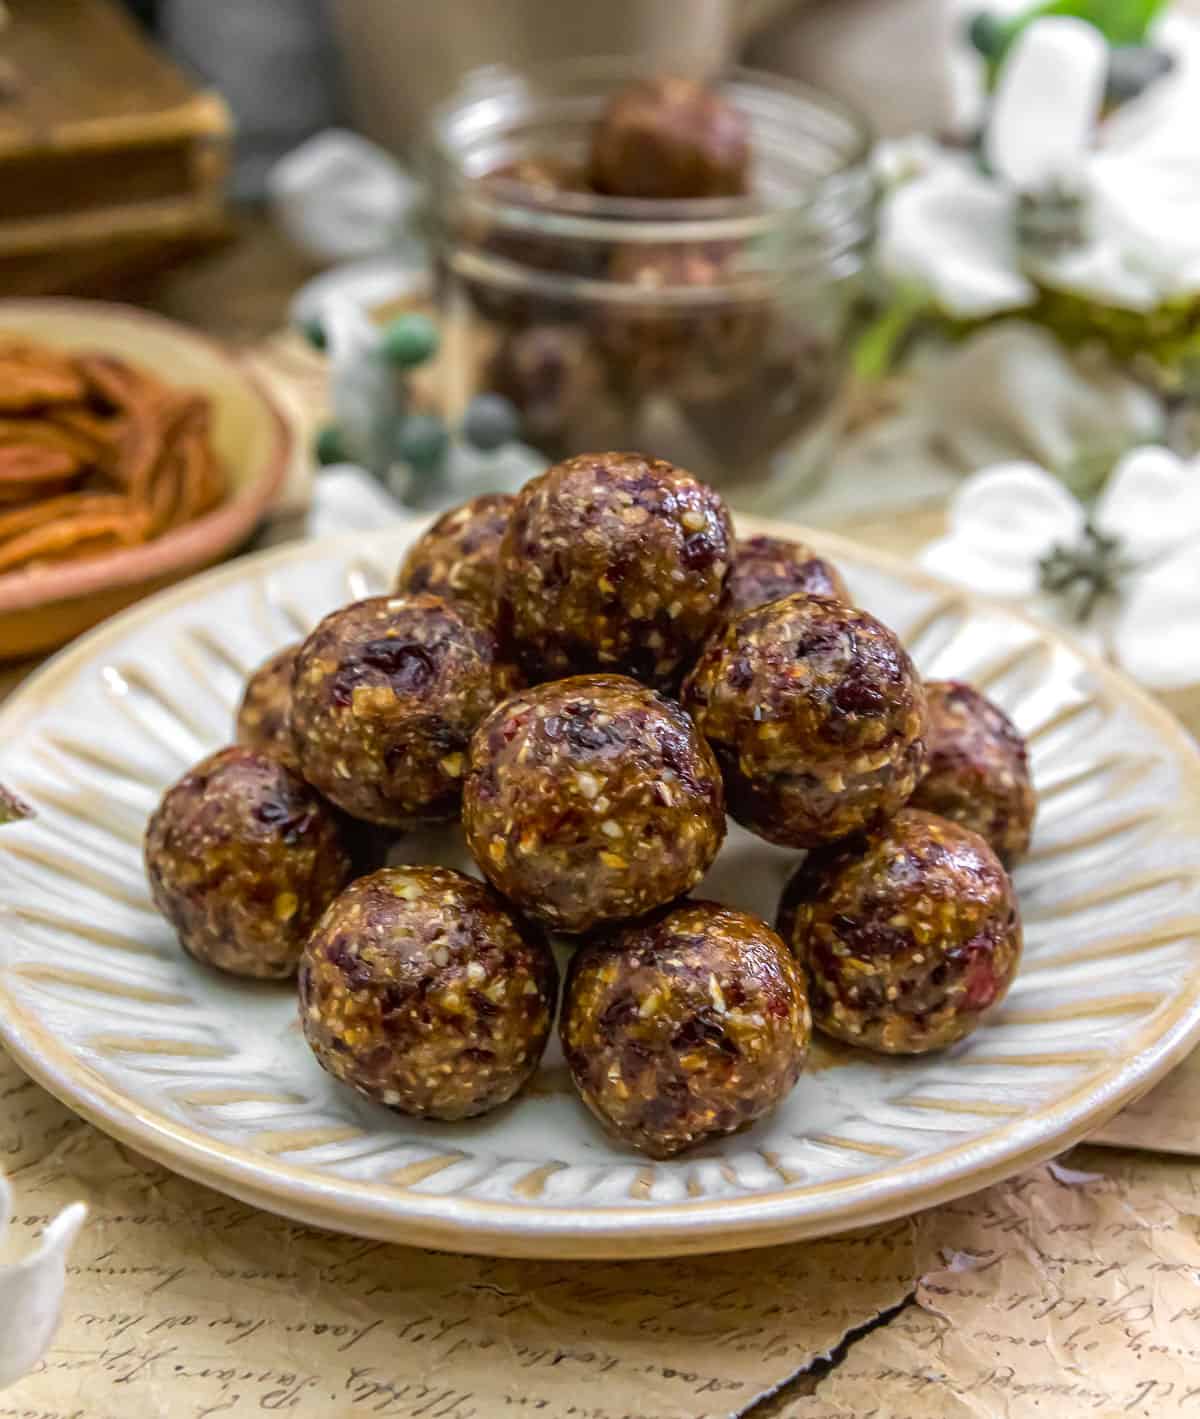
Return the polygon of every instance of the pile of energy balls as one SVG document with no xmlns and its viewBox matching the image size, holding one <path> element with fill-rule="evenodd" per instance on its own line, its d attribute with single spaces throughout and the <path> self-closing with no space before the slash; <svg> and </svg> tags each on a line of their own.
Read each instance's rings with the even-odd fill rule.
<svg viewBox="0 0 1200 1419">
<path fill-rule="evenodd" d="M 364 1095 L 409 1115 L 455 1121 L 508 1102 L 535 1072 L 557 1012 L 566 1061 L 583 1101 L 617 1137 L 660 1159 L 764 1116 L 800 1075 L 812 1029 L 884 1053 L 925 1053 L 964 1038 L 1008 989 L 1019 960 L 1023 932 L 1006 866 L 1027 847 L 1035 806 L 1022 739 L 1001 711 L 966 684 L 921 681 L 895 633 L 850 602 L 839 572 L 805 545 L 764 536 L 738 542 L 723 499 L 682 469 L 639 453 L 572 456 L 534 479 L 515 497 L 485 496 L 444 515 L 409 551 L 392 592 L 329 613 L 303 643 L 284 648 L 251 677 L 237 719 L 237 744 L 205 759 L 166 793 L 148 828 L 144 854 L 155 901 L 193 957 L 240 976 L 298 978 L 302 1030 L 321 1065 Z M 739 910 L 689 896 L 722 847 L 727 812 L 753 834 L 798 851 L 775 927 Z M 441 866 L 380 865 L 405 829 L 458 816 L 484 882 Z M 574 943 L 561 1003 L 548 931 Z"/>
</svg>

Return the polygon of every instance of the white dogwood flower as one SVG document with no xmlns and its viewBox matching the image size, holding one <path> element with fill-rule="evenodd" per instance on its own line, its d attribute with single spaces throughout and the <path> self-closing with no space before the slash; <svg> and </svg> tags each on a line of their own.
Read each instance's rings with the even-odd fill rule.
<svg viewBox="0 0 1200 1419">
<path fill-rule="evenodd" d="M 1029 602 L 1037 613 L 1072 629 L 1149 689 L 1175 689 L 1200 682 L 1200 459 L 1185 462 L 1163 447 L 1147 446 L 1130 451 L 1114 468 L 1089 515 L 1074 495 L 1046 470 L 1031 462 L 1014 462 L 988 467 L 966 479 L 952 502 L 946 536 L 924 548 L 919 561 L 932 572 L 988 595 Z M 1086 591 L 1090 574 L 1100 594 L 1086 622 L 1078 623 L 1079 596 L 1047 591 L 1048 571 L 1083 573 L 1068 592 Z"/>
<path fill-rule="evenodd" d="M 1196 135 L 1200 130 L 1199 43 L 1190 29 L 1174 56 L 1176 70 L 1112 116 L 1100 120 L 1109 50 L 1098 31 L 1079 19 L 1056 17 L 1036 21 L 1020 34 L 1003 66 L 982 137 L 987 173 L 971 153 L 938 145 L 905 143 L 881 152 L 878 165 L 885 180 L 900 175 L 881 213 L 880 260 L 892 278 L 924 288 L 947 314 L 974 320 L 1026 307 L 1036 299 L 1038 283 L 1117 307 L 1143 312 L 1200 290 L 1200 167 L 1196 155 Z M 1080 239 L 1057 250 L 1023 251 L 1019 235 L 1022 198 L 1043 199 L 1048 193 L 1079 201 Z"/>
</svg>

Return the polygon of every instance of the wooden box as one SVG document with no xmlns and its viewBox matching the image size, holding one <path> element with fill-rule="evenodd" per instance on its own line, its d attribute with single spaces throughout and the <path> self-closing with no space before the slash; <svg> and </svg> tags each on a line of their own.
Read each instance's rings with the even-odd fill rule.
<svg viewBox="0 0 1200 1419">
<path fill-rule="evenodd" d="M 133 21 L 110 0 L 9 0 L 9 21 L 0 33 L 0 295 L 29 294 L 76 289 L 138 266 L 163 262 L 182 249 L 209 242 L 224 231 L 223 194 L 233 128 L 229 112 L 220 96 L 197 88 L 147 41 Z"/>
</svg>

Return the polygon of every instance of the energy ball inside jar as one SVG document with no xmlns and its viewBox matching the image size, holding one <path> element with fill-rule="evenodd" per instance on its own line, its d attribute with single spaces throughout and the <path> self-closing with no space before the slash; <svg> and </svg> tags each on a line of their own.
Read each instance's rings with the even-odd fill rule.
<svg viewBox="0 0 1200 1419">
<path fill-rule="evenodd" d="M 750 129 L 745 117 L 715 90 L 685 77 L 667 76 L 634 82 L 615 95 L 606 108 L 592 137 L 590 179 L 597 192 L 632 198 L 683 199 L 734 196 L 747 192 L 751 157 Z"/>
<path fill-rule="evenodd" d="M 924 768 L 927 713 L 921 681 L 896 635 L 864 611 L 831 600 L 794 595 L 736 616 L 711 640 L 683 685 L 683 702 L 714 750 L 723 772 L 730 812 L 744 827 L 777 845 L 806 848 L 847 836 L 895 813 L 908 801 Z"/>
<path fill-rule="evenodd" d="M 528 439 L 544 450 L 602 446 L 619 438 L 627 422 L 622 405 L 610 388 L 606 369 L 590 333 L 582 326 L 561 321 L 516 325 L 502 340 L 490 362 L 487 374 L 487 388 L 508 399 L 520 412 L 523 431 Z"/>
<path fill-rule="evenodd" d="M 851 597 L 837 568 L 805 543 L 765 535 L 738 540 L 736 558 L 729 580 L 730 612 L 736 615 L 794 594 L 823 597 L 848 603 Z"/>
<path fill-rule="evenodd" d="M 183 948 L 195 958 L 238 976 L 281 979 L 292 974 L 314 922 L 351 877 L 351 860 L 335 811 L 275 755 L 236 745 L 204 759 L 167 791 L 149 823 L 144 844 L 145 865 L 155 905 L 176 930 Z"/>
<path fill-rule="evenodd" d="M 404 594 L 369 598 L 336 610 L 321 621 L 300 649 L 294 681 L 292 724 L 301 770 L 305 779 L 349 815 L 381 826 L 402 828 L 419 821 L 453 817 L 457 813 L 470 735 L 508 689 L 511 674 L 497 658 L 494 636 L 472 609 L 431 595 Z"/>
<path fill-rule="evenodd" d="M 559 463 L 526 485 L 519 495 L 502 545 L 500 579 L 501 623 L 531 681 L 601 670 L 629 674 L 659 689 L 673 688 L 723 614 L 726 582 L 733 557 L 732 519 L 718 493 L 667 462 L 632 453 L 583 454 Z"/>
<path fill-rule="evenodd" d="M 291 727 L 292 682 L 300 643 L 296 642 L 275 653 L 254 672 L 248 681 L 236 717 L 236 738 L 239 743 L 274 754 L 292 769 L 298 768 Z"/>
<path fill-rule="evenodd" d="M 563 932 L 583 932 L 603 922 L 634 917 L 678 897 L 696 884 L 715 858 L 726 830 L 720 773 L 710 751 L 681 707 L 624 677 L 586 676 L 546 684 L 506 700 L 480 727 L 472 741 L 462 814 L 468 845 L 490 882 L 524 912 Z"/>
<path fill-rule="evenodd" d="M 919 1054 L 943 1048 L 965 1037 L 1006 993 L 1018 968 L 1023 933 L 1014 889 L 998 858 L 978 834 L 933 814 L 906 808 L 885 826 L 868 835 L 810 853 L 785 889 L 778 926 L 808 974 L 810 1002 L 816 1027 L 839 1039 L 890 1054 Z"/>
<path fill-rule="evenodd" d="M 409 1115 L 445 1120 L 463 1119 L 487 1112 L 512 1098 L 536 1069 L 551 1029 L 558 985 L 555 961 L 541 933 L 515 916 L 490 888 L 456 871 L 435 867 L 394 867 L 357 880 L 328 909 L 307 943 L 299 971 L 300 1015 L 303 1032 L 322 1067 L 369 1098 Z"/>
<path fill-rule="evenodd" d="M 930 715 L 928 769 L 911 799 L 911 805 L 940 815 L 979 833 L 1005 863 L 1012 864 L 1028 850 L 1038 801 L 1030 778 L 1026 747 L 1023 738 L 1002 710 L 974 688 L 958 681 L 926 681 L 925 689 Z"/>
<path fill-rule="evenodd" d="M 670 908 L 574 955 L 569 970 L 560 1029 L 565 1057 L 583 1101 L 618 1137 L 656 1158 L 667 1158 L 710 1137 L 731 1133 L 770 1111 L 796 1083 L 809 1043 L 810 1020 L 802 974 L 779 936 L 755 917 L 708 902 L 693 901 Z"/>
<path fill-rule="evenodd" d="M 411 548 L 399 571 L 396 589 L 401 592 L 428 593 L 475 607 L 488 627 L 496 623 L 496 581 L 500 546 L 515 499 L 508 494 L 484 494 L 444 513 Z"/>
<path fill-rule="evenodd" d="M 736 247 L 731 243 L 625 244 L 616 249 L 607 272 L 612 289 L 592 320 L 597 342 L 609 363 L 614 385 L 636 395 L 670 393 L 682 399 L 701 401 L 720 398 L 754 382 L 767 328 L 768 310 L 764 299 L 737 279 L 735 268 Z"/>
</svg>

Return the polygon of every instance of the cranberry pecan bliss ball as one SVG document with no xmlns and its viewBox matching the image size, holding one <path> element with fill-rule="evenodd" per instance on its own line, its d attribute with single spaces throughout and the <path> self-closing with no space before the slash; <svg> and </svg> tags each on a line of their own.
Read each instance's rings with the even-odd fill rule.
<svg viewBox="0 0 1200 1419">
<path fill-rule="evenodd" d="M 957 681 L 926 681 L 925 688 L 930 714 L 928 767 L 911 800 L 911 805 L 936 813 L 981 834 L 1005 864 L 1015 863 L 1028 849 L 1038 801 L 1030 777 L 1025 741 L 1001 708 L 972 687 Z"/>
<path fill-rule="evenodd" d="M 778 537 L 761 535 L 739 540 L 736 545 L 736 557 L 729 581 L 729 609 L 733 616 L 793 594 L 802 594 L 850 602 L 848 590 L 837 568 L 807 544 Z"/>
<path fill-rule="evenodd" d="M 409 1115 L 455 1121 L 481 1114 L 511 1099 L 536 1069 L 551 1028 L 558 984 L 554 958 L 539 931 L 515 917 L 490 888 L 460 873 L 437 867 L 394 867 L 357 880 L 327 909 L 307 944 L 299 969 L 300 1019 L 306 1039 L 323 1068 L 364 1095 Z"/>
<path fill-rule="evenodd" d="M 283 978 L 294 972 L 303 944 L 318 917 L 351 877 L 351 862 L 335 811 L 274 755 L 235 745 L 204 759 L 167 791 L 149 822 L 144 843 L 145 864 L 154 903 L 178 933 L 181 944 L 191 956 L 233 974 L 257 978 Z"/>
<path fill-rule="evenodd" d="M 577 953 L 570 964 L 560 1029 L 566 1059 L 584 1103 L 620 1138 L 656 1158 L 667 1158 L 707 1138 L 732 1132 L 771 1110 L 796 1082 L 809 1043 L 810 1021 L 802 975 L 780 937 L 755 917 L 708 902 L 690 901 L 665 910 Z"/>
<path fill-rule="evenodd" d="M 249 678 L 236 716 L 235 737 L 239 743 L 274 754 L 290 767 L 297 770 L 298 764 L 291 728 L 292 684 L 300 642 L 285 647 L 267 659 Z"/>
<path fill-rule="evenodd" d="M 462 816 L 470 849 L 492 884 L 523 911 L 564 932 L 583 932 L 603 922 L 640 915 L 690 890 L 712 863 L 724 837 L 725 823 L 720 773 L 709 749 L 682 708 L 631 680 L 614 676 L 585 676 L 553 682 L 511 697 L 486 719 L 472 739 Z"/>
<path fill-rule="evenodd" d="M 515 499 L 507 494 L 484 494 L 444 513 L 412 546 L 399 569 L 396 588 L 400 593 L 427 593 L 472 606 L 490 628 L 496 623 L 496 583 L 500 546 Z"/>
<path fill-rule="evenodd" d="M 806 848 L 843 837 L 893 814 L 910 798 L 924 765 L 927 715 L 921 681 L 897 636 L 867 613 L 832 600 L 793 595 L 738 616 L 712 638 L 683 686 L 683 702 L 714 750 L 723 772 L 730 813 L 747 829 L 776 844 Z"/>
<path fill-rule="evenodd" d="M 500 582 L 501 624 L 531 681 L 604 670 L 629 674 L 658 689 L 672 688 L 720 618 L 733 554 L 732 521 L 718 493 L 667 462 L 632 453 L 582 454 L 557 464 L 527 484 L 518 497 L 501 550 Z"/>
<path fill-rule="evenodd" d="M 814 1022 L 819 1029 L 839 1039 L 891 1054 L 918 1054 L 942 1048 L 964 1038 L 1005 994 L 1017 970 L 1022 947 L 1022 930 L 1014 888 L 998 859 L 979 834 L 932 814 L 906 808 L 887 824 L 867 835 L 811 852 L 786 887 L 777 926 L 807 971 Z"/>
<path fill-rule="evenodd" d="M 320 622 L 299 651 L 293 689 L 292 726 L 299 763 L 305 779 L 351 816 L 382 826 L 405 827 L 419 820 L 452 817 L 457 810 L 470 735 L 508 689 L 509 674 L 496 657 L 495 638 L 471 609 L 427 594 L 372 597 L 339 609 Z"/>
<path fill-rule="evenodd" d="M 718 92 L 690 78 L 666 76 L 634 82 L 613 96 L 599 122 L 592 139 L 589 175 L 596 192 L 625 197 L 652 199 L 687 199 L 736 196 L 748 189 L 751 154 L 750 128 L 744 116 Z"/>
</svg>

